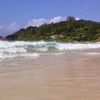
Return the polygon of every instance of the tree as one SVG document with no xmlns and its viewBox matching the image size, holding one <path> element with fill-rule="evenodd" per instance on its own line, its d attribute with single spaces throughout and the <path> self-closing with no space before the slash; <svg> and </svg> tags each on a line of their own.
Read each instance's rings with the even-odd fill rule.
<svg viewBox="0 0 100 100">
<path fill-rule="evenodd" d="M 76 20 L 75 17 L 71 16 L 68 16 L 67 19 L 67 21 L 71 21 L 72 22 Z"/>
</svg>

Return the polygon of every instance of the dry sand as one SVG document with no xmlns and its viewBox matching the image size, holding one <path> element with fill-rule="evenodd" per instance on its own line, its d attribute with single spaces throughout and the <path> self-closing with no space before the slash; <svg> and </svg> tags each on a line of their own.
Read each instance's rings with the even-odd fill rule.
<svg viewBox="0 0 100 100">
<path fill-rule="evenodd" d="M 94 55 L 64 55 L 60 55 L 58 56 L 49 56 L 41 57 L 37 59 L 24 59 L 26 60 L 19 59 L 6 61 L 6 63 L 2 62 L 1 67 L 3 66 L 6 68 L 0 70 L 0 100 L 100 100 L 100 56 Z"/>
</svg>

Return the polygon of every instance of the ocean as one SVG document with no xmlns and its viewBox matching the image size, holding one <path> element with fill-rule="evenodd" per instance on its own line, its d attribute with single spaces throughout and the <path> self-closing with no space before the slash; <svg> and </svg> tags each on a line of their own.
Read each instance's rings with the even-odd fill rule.
<svg viewBox="0 0 100 100">
<path fill-rule="evenodd" d="M 24 41 L 0 41 L 0 60 L 10 58 L 26 57 L 39 57 L 45 55 L 53 55 L 66 54 L 66 53 L 68 54 L 70 52 L 78 53 L 83 51 L 90 50 L 90 51 L 96 49 L 100 48 L 100 42 L 93 42 L 95 43 L 88 42 L 82 43 L 76 42 L 72 43 L 68 42 L 70 43 L 53 42 L 39 41 L 26 41 L 28 42 Z"/>
</svg>

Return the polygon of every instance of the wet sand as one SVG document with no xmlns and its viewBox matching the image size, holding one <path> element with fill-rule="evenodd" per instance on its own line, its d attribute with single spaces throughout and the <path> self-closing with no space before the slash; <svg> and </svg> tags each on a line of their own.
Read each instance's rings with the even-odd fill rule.
<svg viewBox="0 0 100 100">
<path fill-rule="evenodd" d="M 35 59 L 19 59 L 6 61 L 6 64 L 4 61 L 0 66 L 1 66 L 0 73 L 0 100 L 100 100 L 100 56 L 98 55 L 59 55 L 57 56 L 48 56 L 42 57 Z M 4 70 L 2 66 L 6 67 L 5 68 Z"/>
</svg>

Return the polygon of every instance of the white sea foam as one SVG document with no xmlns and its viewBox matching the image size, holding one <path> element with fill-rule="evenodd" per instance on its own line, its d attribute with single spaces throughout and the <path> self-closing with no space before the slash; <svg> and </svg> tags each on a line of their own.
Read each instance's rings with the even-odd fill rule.
<svg viewBox="0 0 100 100">
<path fill-rule="evenodd" d="M 7 41 L 0 41 L 0 58 L 3 59 L 7 58 L 22 57 L 39 57 L 43 52 L 43 54 L 48 53 L 48 52 L 54 54 L 52 53 L 56 54 L 54 53 L 59 54 L 63 54 L 63 53 L 68 51 L 69 50 L 78 50 L 93 49 L 100 48 L 100 44 L 99 42 L 93 43 L 65 43 L 53 42 L 37 41 L 12 41 L 13 42 Z"/>
<path fill-rule="evenodd" d="M 100 48 L 100 43 L 99 42 L 97 43 L 67 43 L 61 44 L 63 43 L 57 43 L 56 48 L 61 51 L 66 50 L 79 50 L 77 49 L 81 50 L 88 49 L 93 49 Z"/>
</svg>

